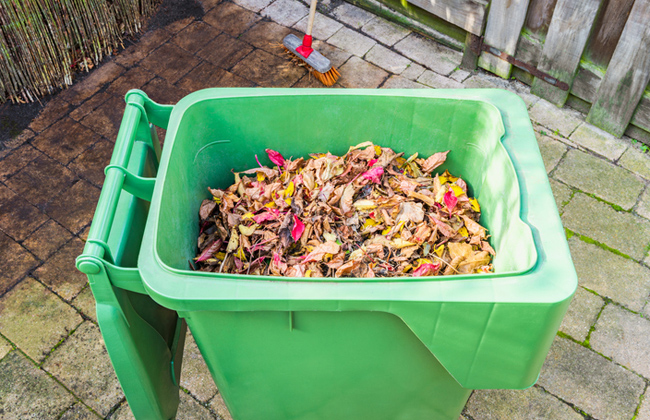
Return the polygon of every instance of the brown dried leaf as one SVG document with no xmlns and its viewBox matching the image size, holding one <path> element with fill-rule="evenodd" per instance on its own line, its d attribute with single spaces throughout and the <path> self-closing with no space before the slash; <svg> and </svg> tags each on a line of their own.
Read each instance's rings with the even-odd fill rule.
<svg viewBox="0 0 650 420">
<path fill-rule="evenodd" d="M 335 273 L 335 277 L 338 278 L 349 274 L 360 266 L 361 261 L 359 260 L 352 260 L 342 265 L 337 269 Z"/>
</svg>

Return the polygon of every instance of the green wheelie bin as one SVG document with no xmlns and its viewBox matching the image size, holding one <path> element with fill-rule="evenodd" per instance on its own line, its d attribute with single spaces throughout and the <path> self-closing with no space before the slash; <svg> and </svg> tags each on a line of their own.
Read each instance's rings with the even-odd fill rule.
<svg viewBox="0 0 650 420">
<path fill-rule="evenodd" d="M 113 365 L 136 419 L 169 419 L 175 416 L 185 323 L 189 327 L 234 420 L 365 420 L 456 420 L 472 390 L 491 388 L 524 389 L 535 383 L 546 355 L 577 286 L 577 278 L 526 107 L 518 96 L 503 90 L 343 90 L 231 88 L 202 90 L 189 95 L 174 106 L 156 104 L 140 91 L 128 92 L 125 114 L 84 252 L 77 260 L 77 267 L 88 275 L 97 303 L 99 322 Z M 189 262 L 196 254 L 199 204 L 210 196 L 207 187 L 224 188 L 233 182 L 232 170 L 239 171 L 255 166 L 254 156 L 270 148 L 295 157 L 326 150 L 338 155 L 364 140 L 410 154 L 428 155 L 451 149 L 447 162 L 438 170 L 461 174 L 482 206 L 481 223 L 488 228 L 495 253 L 494 273 L 441 277 L 349 279 L 246 276 L 192 271 Z M 168 129 L 161 155 L 153 125 Z"/>
</svg>

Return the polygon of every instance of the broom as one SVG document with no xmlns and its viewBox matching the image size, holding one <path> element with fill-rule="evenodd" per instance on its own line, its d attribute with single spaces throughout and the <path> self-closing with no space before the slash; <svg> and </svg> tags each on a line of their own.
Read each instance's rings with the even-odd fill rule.
<svg viewBox="0 0 650 420">
<path fill-rule="evenodd" d="M 326 86 L 332 86 L 339 79 L 340 74 L 331 64 L 329 60 L 311 47 L 312 43 L 312 36 L 311 36 L 316 10 L 317 0 L 311 0 L 307 31 L 302 41 L 296 36 L 292 34 L 287 35 L 283 40 L 283 45 L 287 51 L 291 53 L 300 61 L 304 62 L 307 66 L 308 70 L 322 83 Z"/>
</svg>

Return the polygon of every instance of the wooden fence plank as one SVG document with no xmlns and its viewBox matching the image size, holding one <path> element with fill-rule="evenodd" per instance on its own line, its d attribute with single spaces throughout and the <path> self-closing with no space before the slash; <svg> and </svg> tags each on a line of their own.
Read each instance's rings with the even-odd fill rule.
<svg viewBox="0 0 650 420">
<path fill-rule="evenodd" d="M 606 67 L 612 56 L 629 16 L 634 0 L 603 0 L 603 4 L 593 27 L 592 34 L 583 54 L 587 59 L 597 65 Z"/>
<path fill-rule="evenodd" d="M 602 0 L 558 0 L 543 48 L 538 68 L 560 81 L 567 83 L 571 87 L 593 24 Z M 569 96 L 569 91 L 564 91 L 537 77 L 533 83 L 531 92 L 559 106 L 563 106 Z"/>
<path fill-rule="evenodd" d="M 636 0 L 617 46 L 611 59 L 604 79 L 601 84 L 595 100 L 587 117 L 587 121 L 619 137 L 623 134 L 650 79 L 650 16 L 650 0 Z"/>
<path fill-rule="evenodd" d="M 488 0 L 408 0 L 408 2 L 421 8 L 475 35 L 480 36 L 483 26 Z"/>
<path fill-rule="evenodd" d="M 529 0 L 493 0 L 491 4 L 486 27 L 484 39 L 485 43 L 511 55 L 514 55 L 521 30 L 526 16 Z M 509 78 L 512 68 L 511 64 L 483 51 L 479 59 L 479 66 L 504 78 Z"/>
</svg>

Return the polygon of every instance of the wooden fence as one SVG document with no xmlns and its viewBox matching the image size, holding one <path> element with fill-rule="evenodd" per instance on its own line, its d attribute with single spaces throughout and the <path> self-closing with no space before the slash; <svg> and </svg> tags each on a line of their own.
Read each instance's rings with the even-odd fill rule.
<svg viewBox="0 0 650 420">
<path fill-rule="evenodd" d="M 560 106 L 566 103 L 588 113 L 587 121 L 620 137 L 625 131 L 646 140 L 650 138 L 650 93 L 647 89 L 650 78 L 650 0 L 408 0 L 408 6 L 400 6 L 400 12 L 423 22 L 422 15 L 430 15 L 437 19 L 435 29 L 458 39 L 458 30 L 465 31 L 464 65 L 471 68 L 480 67 L 505 78 L 514 77 L 530 85 L 533 93 Z M 391 0 L 380 0 L 393 8 Z M 441 27 L 439 20 L 446 22 L 447 28 Z M 349 0 L 359 4 L 364 0 Z"/>
</svg>

